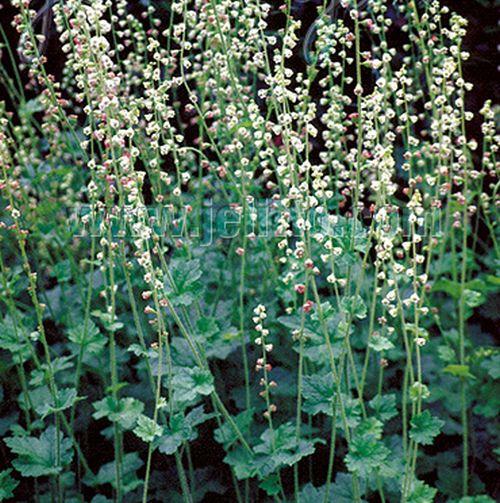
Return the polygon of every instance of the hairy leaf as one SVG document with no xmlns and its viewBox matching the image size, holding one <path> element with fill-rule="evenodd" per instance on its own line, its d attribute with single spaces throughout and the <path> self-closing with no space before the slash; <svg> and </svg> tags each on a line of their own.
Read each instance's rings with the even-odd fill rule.
<svg viewBox="0 0 500 503">
<path fill-rule="evenodd" d="M 431 415 L 429 411 L 426 410 L 412 418 L 411 422 L 410 437 L 418 443 L 424 445 L 428 445 L 433 443 L 433 439 L 439 434 L 444 423 L 445 422 Z"/>
<path fill-rule="evenodd" d="M 10 450 L 19 456 L 13 461 L 13 465 L 24 477 L 37 477 L 47 475 L 55 475 L 61 472 L 64 466 L 70 463 L 73 456 L 71 440 L 62 436 L 61 431 L 57 436 L 55 426 L 50 425 L 39 437 L 21 437 L 19 436 L 6 438 L 5 441 Z M 60 447 L 60 464 L 57 463 L 57 450 L 58 438 Z"/>
</svg>

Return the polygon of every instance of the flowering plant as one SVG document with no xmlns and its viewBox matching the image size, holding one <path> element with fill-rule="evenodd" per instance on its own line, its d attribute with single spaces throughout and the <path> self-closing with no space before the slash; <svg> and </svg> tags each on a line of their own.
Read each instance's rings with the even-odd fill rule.
<svg viewBox="0 0 500 503">
<path fill-rule="evenodd" d="M 498 320 L 498 179 L 496 110 L 491 100 L 481 106 L 481 137 L 475 140 L 468 125 L 475 118 L 465 105 L 473 87 L 462 70 L 471 55 L 462 47 L 468 21 L 437 1 L 334 0 L 320 4 L 310 25 L 301 23 L 299 1 L 173 0 L 169 2 L 90 0 L 44 1 L 12 0 L 17 39 L 2 28 L 4 65 L 0 73 L 5 99 L 0 102 L 0 312 L 1 455 L 0 498 L 18 501 L 233 501 L 318 501 L 489 502 L 497 486 L 489 479 L 498 457 L 493 419 L 498 411 L 499 356 L 492 327 Z"/>
</svg>

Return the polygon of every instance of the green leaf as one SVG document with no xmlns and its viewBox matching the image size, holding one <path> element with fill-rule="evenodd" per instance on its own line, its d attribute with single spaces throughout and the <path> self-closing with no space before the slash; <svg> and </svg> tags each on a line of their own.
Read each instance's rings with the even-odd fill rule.
<svg viewBox="0 0 500 503">
<path fill-rule="evenodd" d="M 26 338 L 26 333 L 28 330 L 22 323 L 14 324 L 10 318 L 7 317 L 0 322 L 0 348 L 10 352 L 15 356 L 17 361 L 20 357 L 23 362 L 29 358 L 31 354 L 30 345 Z"/>
<path fill-rule="evenodd" d="M 430 397 L 430 392 L 428 388 L 425 384 L 418 382 L 414 382 L 410 388 L 409 393 L 410 398 L 412 401 L 416 401 L 420 398 L 424 400 Z"/>
<path fill-rule="evenodd" d="M 271 474 L 259 483 L 259 488 L 263 489 L 269 496 L 274 496 L 280 493 L 280 483 L 278 474 Z"/>
<path fill-rule="evenodd" d="M 463 294 L 465 303 L 468 307 L 473 308 L 477 307 L 483 304 L 486 300 L 486 296 L 479 292 L 474 290 L 464 289 Z"/>
<path fill-rule="evenodd" d="M 119 399 L 116 402 L 112 396 L 107 396 L 100 401 L 92 403 L 96 410 L 93 414 L 94 419 L 100 419 L 106 417 L 109 421 L 118 423 L 122 428 L 127 430 L 132 429 L 135 425 L 144 408 L 144 404 L 138 400 L 131 397 Z"/>
<path fill-rule="evenodd" d="M 235 338 L 238 338 L 238 331 L 227 326 L 225 330 L 221 330 L 215 317 L 200 317 L 196 323 L 196 338 L 199 343 L 204 349 L 205 354 L 207 358 L 225 359 L 237 346 Z"/>
<path fill-rule="evenodd" d="M 312 503 L 326 501 L 334 503 L 351 503 L 357 499 L 353 496 L 352 479 L 352 475 L 347 473 L 340 472 L 336 474 L 335 482 L 330 485 L 329 495 L 325 500 L 326 492 L 326 485 L 319 487 L 315 487 L 310 483 L 305 484 L 300 491 L 300 501 L 307 503 L 311 502 Z"/>
<path fill-rule="evenodd" d="M 138 416 L 136 426 L 133 431 L 136 435 L 144 441 L 148 443 L 153 441 L 156 437 L 161 435 L 163 431 L 161 427 L 152 419 L 142 414 Z"/>
<path fill-rule="evenodd" d="M 373 417 L 371 418 L 367 418 L 361 421 L 361 423 L 357 426 L 356 431 L 356 435 L 367 437 L 371 437 L 377 439 L 381 439 L 382 435 L 383 427 L 383 423 L 379 420 Z"/>
<path fill-rule="evenodd" d="M 40 405 L 36 408 L 37 413 L 43 418 L 50 414 L 65 410 L 73 406 L 76 402 L 84 399 L 84 397 L 78 397 L 77 393 L 75 388 L 61 388 L 57 390 L 57 395 L 55 403 L 52 397 L 49 402 L 45 402 Z"/>
<path fill-rule="evenodd" d="M 223 445 L 226 451 L 237 441 L 238 437 L 233 428 L 227 421 L 214 431 L 214 437 L 217 442 Z M 252 408 L 242 412 L 233 418 L 233 419 L 241 433 L 245 435 L 248 433 L 253 417 L 255 409 Z"/>
<path fill-rule="evenodd" d="M 317 312 L 314 312 L 311 316 L 307 318 L 303 328 L 304 342 L 303 347 L 298 344 L 296 344 L 293 350 L 297 352 L 302 351 L 303 356 L 320 366 L 328 363 L 328 350 L 324 335 L 320 326 L 321 324 Z M 322 304 L 323 309 L 324 321 L 327 324 L 328 330 L 331 335 L 333 350 L 336 357 L 340 354 L 344 346 L 345 333 L 340 334 L 340 317 L 331 306 L 328 302 Z M 297 330 L 301 325 L 300 316 L 284 316 L 277 320 L 291 331 Z"/>
<path fill-rule="evenodd" d="M 349 446 L 349 451 L 345 459 L 346 464 L 349 470 L 362 476 L 368 476 L 372 471 L 376 471 L 385 462 L 390 451 L 381 441 L 371 435 L 355 435 L 352 439 Z"/>
<path fill-rule="evenodd" d="M 325 375 L 313 374 L 309 376 L 305 376 L 303 380 L 302 392 L 304 397 L 303 411 L 314 416 L 319 413 L 323 413 L 330 416 L 333 416 L 333 405 L 335 394 L 332 373 Z"/>
<path fill-rule="evenodd" d="M 486 301 L 486 296 L 481 290 L 485 290 L 485 284 L 479 280 L 474 280 L 466 283 L 462 294 L 462 287 L 460 283 L 446 279 L 439 279 L 433 286 L 431 290 L 446 293 L 454 299 L 458 301 L 463 296 L 466 305 L 471 308 L 478 307 Z"/>
<path fill-rule="evenodd" d="M 241 446 L 238 446 L 233 449 L 225 456 L 224 461 L 231 466 L 234 470 L 235 475 L 239 480 L 243 480 L 255 476 L 258 470 L 258 468 L 254 456 Z"/>
<path fill-rule="evenodd" d="M 330 495 L 330 501 L 337 503 L 351 503 L 356 500 L 353 491 L 352 474 L 340 472 L 335 476 L 335 481 L 332 485 Z M 360 491 L 359 497 L 364 495 L 364 491 L 363 487 L 359 487 Z M 366 500 L 362 500 L 363 503 Z"/>
<path fill-rule="evenodd" d="M 116 316 L 113 317 L 111 313 L 105 312 L 98 310 L 91 311 L 91 315 L 99 319 L 103 325 L 106 331 L 111 332 L 115 332 L 123 328 L 123 322 L 117 321 Z"/>
<path fill-rule="evenodd" d="M 19 406 L 23 409 L 29 408 L 28 409 L 32 408 L 36 411 L 37 408 L 42 407 L 46 403 L 50 403 L 52 400 L 52 394 L 47 386 L 40 386 L 42 387 L 35 388 L 28 391 L 29 401 L 26 400 L 25 394 L 21 392 L 18 399 Z"/>
<path fill-rule="evenodd" d="M 342 399 L 344 406 L 347 423 L 348 427 L 353 427 L 357 426 L 360 422 L 362 414 L 361 406 L 358 399 L 342 394 Z M 342 418 L 340 413 L 337 413 L 337 426 L 344 430 L 345 429 L 344 422 Z"/>
<path fill-rule="evenodd" d="M 58 283 L 62 283 L 70 281 L 72 277 L 70 260 L 66 259 L 55 264 L 51 272 L 51 276 L 55 277 Z"/>
<path fill-rule="evenodd" d="M 38 96 L 25 102 L 20 108 L 19 113 L 24 116 L 31 115 L 45 110 L 45 107 L 40 97 Z"/>
<path fill-rule="evenodd" d="M 376 417 L 383 422 L 387 421 L 396 416 L 398 413 L 396 405 L 396 394 L 388 394 L 386 395 L 378 395 L 372 399 L 369 403 L 369 405 L 374 412 Z"/>
<path fill-rule="evenodd" d="M 437 349 L 438 355 L 441 360 L 445 363 L 450 362 L 456 360 L 456 356 L 455 352 L 450 346 L 444 345 L 439 345 Z"/>
<path fill-rule="evenodd" d="M 461 290 L 461 286 L 459 282 L 453 281 L 446 279 L 440 279 L 434 283 L 432 287 L 432 291 L 437 292 L 442 292 L 446 293 L 456 300 L 460 299 Z"/>
<path fill-rule="evenodd" d="M 394 348 L 394 344 L 387 338 L 379 335 L 380 336 L 372 336 L 370 340 L 369 345 L 374 351 L 378 352 L 391 349 Z"/>
<path fill-rule="evenodd" d="M 345 311 L 358 319 L 362 319 L 366 318 L 367 314 L 367 307 L 364 301 L 360 295 L 355 296 L 347 297 L 342 298 L 341 303 L 341 309 Z"/>
<path fill-rule="evenodd" d="M 132 453 L 128 453 L 123 456 L 121 468 L 122 470 L 122 478 L 121 480 L 122 490 L 124 494 L 132 491 L 144 483 L 137 477 L 136 472 L 143 464 L 137 452 Z M 115 461 L 104 464 L 100 469 L 96 477 L 96 484 L 110 484 L 116 489 L 116 475 Z"/>
<path fill-rule="evenodd" d="M 129 385 L 130 384 L 124 381 L 121 381 L 114 384 L 110 384 L 109 386 L 106 386 L 105 391 L 106 394 L 111 394 L 115 392 L 119 393 L 118 392 Z"/>
<path fill-rule="evenodd" d="M 475 375 L 474 377 L 469 371 L 469 366 L 467 365 L 451 364 L 446 366 L 443 370 L 443 371 L 451 374 L 457 377 L 468 378 L 470 378 L 475 379 Z"/>
<path fill-rule="evenodd" d="M 411 421 L 410 437 L 419 444 L 425 445 L 429 445 L 433 443 L 433 439 L 439 434 L 444 423 L 445 422 L 431 415 L 429 411 L 425 409 L 425 411 L 413 417 Z"/>
<path fill-rule="evenodd" d="M 337 246 L 339 246 L 344 250 L 345 254 L 350 253 L 352 243 L 354 251 L 365 252 L 368 244 L 368 235 L 367 230 L 362 223 L 356 220 L 355 230 L 354 227 L 354 219 L 342 216 L 338 216 L 336 223 L 332 224 L 328 223 L 328 220 L 324 220 L 325 230 L 328 234 L 333 236 Z"/>
<path fill-rule="evenodd" d="M 311 483 L 306 483 L 301 489 L 299 496 L 299 501 L 312 502 L 320 502 L 325 500 L 326 485 L 320 487 L 316 487 Z M 330 494 L 334 494 L 332 490 L 330 490 Z"/>
<path fill-rule="evenodd" d="M 167 455 L 174 454 L 189 436 L 191 430 L 184 428 L 183 421 L 176 420 L 175 417 L 171 419 L 169 428 L 164 428 L 163 433 L 159 441 L 159 451 Z"/>
<path fill-rule="evenodd" d="M 498 410 L 500 410 L 500 381 L 482 383 L 478 390 L 479 391 L 478 402 L 473 409 L 474 413 L 482 415 L 489 418 L 494 418 L 498 416 Z"/>
<path fill-rule="evenodd" d="M 208 369 L 203 369 L 199 367 L 193 368 L 182 368 L 173 376 L 172 383 L 174 391 L 174 400 L 180 403 L 186 402 L 190 402 L 196 399 L 198 395 L 210 395 L 214 390 L 213 377 Z"/>
<path fill-rule="evenodd" d="M 14 496 L 14 489 L 18 486 L 19 482 L 11 477 L 10 474 L 13 471 L 10 469 L 6 470 L 0 471 L 0 501 L 15 497 Z"/>
<path fill-rule="evenodd" d="M 199 260 L 174 259 L 171 263 L 171 274 L 174 285 L 174 287 L 169 283 L 164 285 L 170 300 L 175 306 L 182 306 L 189 307 L 201 294 L 202 288 L 199 280 L 202 276 L 202 272 Z"/>
<path fill-rule="evenodd" d="M 107 339 L 99 330 L 96 324 L 91 320 L 89 319 L 86 332 L 85 334 L 84 323 L 78 325 L 73 327 L 68 330 L 68 336 L 69 340 L 81 347 L 86 352 L 93 354 L 100 354 L 106 345 Z"/>
<path fill-rule="evenodd" d="M 145 350 L 138 344 L 135 343 L 130 345 L 127 349 L 127 351 L 132 352 L 135 356 L 142 357 L 148 357 L 149 355 L 153 350 Z"/>
<path fill-rule="evenodd" d="M 59 431 L 60 457 L 60 464 L 56 464 L 57 456 L 57 441 L 56 428 L 51 425 L 43 432 L 39 438 L 33 437 L 23 437 L 19 436 L 6 438 L 5 441 L 10 450 L 19 456 L 12 463 L 15 469 L 21 473 L 24 477 L 37 477 L 47 475 L 55 475 L 62 472 L 63 467 L 71 462 L 73 454 L 71 447 L 72 443 L 70 439 L 64 438 Z"/>
<path fill-rule="evenodd" d="M 240 445 L 231 450 L 224 459 L 225 462 L 232 466 L 238 479 L 244 479 L 255 476 L 258 473 L 261 478 L 265 478 L 274 473 L 281 468 L 285 466 L 292 466 L 303 458 L 314 453 L 316 443 L 323 442 L 321 439 L 305 440 L 302 439 L 297 442 L 295 435 L 295 426 L 290 422 L 282 425 L 272 431 L 268 429 L 263 432 L 260 438 L 261 442 L 254 447 L 254 454 L 251 454 Z"/>
<path fill-rule="evenodd" d="M 220 330 L 218 326 L 216 318 L 212 317 L 200 317 L 196 322 L 196 326 L 198 333 L 202 335 L 207 339 L 218 333 Z"/>
<path fill-rule="evenodd" d="M 410 493 L 407 499 L 408 503 L 429 503 L 433 502 L 436 494 L 437 490 L 427 485 L 423 481 L 416 480 Z"/>
<path fill-rule="evenodd" d="M 105 496 L 98 494 L 99 495 L 95 495 L 90 502 L 91 503 L 113 503 L 113 500 L 110 499 L 105 497 Z"/>
<path fill-rule="evenodd" d="M 62 357 L 58 357 L 53 359 L 50 366 L 46 363 L 42 363 L 39 368 L 34 369 L 31 376 L 30 383 L 31 385 L 36 386 L 42 385 L 48 383 L 49 376 L 52 371 L 54 375 L 58 373 L 71 368 L 74 366 L 73 362 L 74 356 L 64 356 Z"/>
<path fill-rule="evenodd" d="M 494 379 L 500 379 L 500 353 L 493 355 L 489 358 L 485 360 L 481 363 L 481 367 L 487 370 L 488 374 Z"/>
<path fill-rule="evenodd" d="M 253 448 L 257 456 L 255 462 L 259 469 L 259 473 L 263 476 L 267 476 L 285 465 L 292 466 L 303 458 L 313 454 L 315 450 L 315 443 L 324 442 L 320 439 L 306 440 L 297 440 L 295 436 L 295 426 L 289 422 L 279 426 L 272 431 L 268 429 L 263 432 L 260 438 L 261 442 Z"/>
<path fill-rule="evenodd" d="M 206 414 L 202 405 L 193 409 L 186 415 L 179 413 L 172 416 L 169 422 L 169 426 L 164 428 L 162 432 L 161 437 L 158 442 L 160 452 L 169 455 L 175 453 L 182 444 L 197 439 L 198 433 L 195 427 L 214 417 L 214 414 Z"/>
<path fill-rule="evenodd" d="M 469 496 L 463 497 L 459 499 L 453 500 L 449 503 L 493 503 L 496 501 L 490 497 L 486 495 L 477 495 L 475 496 Z"/>
</svg>

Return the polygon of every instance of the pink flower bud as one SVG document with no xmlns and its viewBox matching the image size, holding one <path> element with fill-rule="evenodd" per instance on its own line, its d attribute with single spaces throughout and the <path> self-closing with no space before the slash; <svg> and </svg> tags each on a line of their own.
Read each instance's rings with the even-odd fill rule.
<svg viewBox="0 0 500 503">
<path fill-rule="evenodd" d="M 305 302 L 303 306 L 303 309 L 305 313 L 309 313 L 314 305 L 314 303 L 310 300 L 309 300 Z"/>
<path fill-rule="evenodd" d="M 297 293 L 302 294 L 305 292 L 305 285 L 303 284 L 296 284 L 294 288 Z"/>
</svg>

